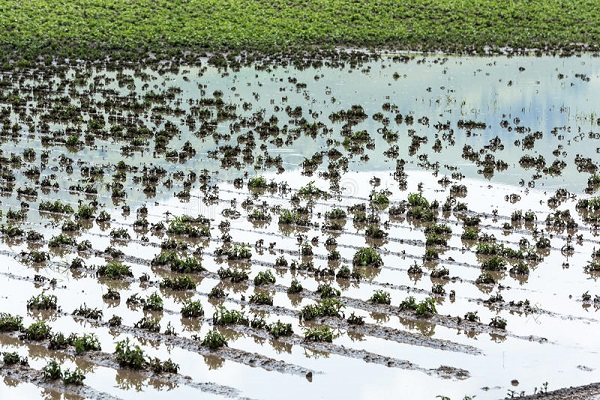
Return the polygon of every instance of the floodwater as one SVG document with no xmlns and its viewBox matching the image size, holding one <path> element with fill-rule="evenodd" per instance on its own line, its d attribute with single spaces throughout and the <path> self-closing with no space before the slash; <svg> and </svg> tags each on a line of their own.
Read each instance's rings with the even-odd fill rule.
<svg viewBox="0 0 600 400">
<path fill-rule="evenodd" d="M 76 356 L 73 350 L 48 350 L 48 341 L 19 340 L 16 333 L 0 334 L 0 351 L 17 351 L 38 372 L 53 358 L 65 368 L 80 368 L 85 374 L 85 393 L 61 383 L 30 379 L 4 365 L 0 390 L 3 398 L 43 397 L 172 398 L 199 396 L 207 398 L 299 399 L 323 397 L 365 399 L 399 395 L 428 399 L 437 397 L 491 399 L 543 390 L 591 383 L 600 364 L 593 329 L 599 318 L 595 276 L 584 271 L 598 245 L 597 229 L 576 207 L 578 199 L 595 196 L 587 181 L 595 172 L 600 134 L 599 105 L 600 65 L 594 56 L 570 57 L 416 58 L 404 63 L 387 56 L 352 68 L 244 67 L 237 71 L 203 67 L 182 67 L 177 71 L 80 69 L 5 72 L 1 81 L 3 117 L 2 152 L 2 224 L 43 233 L 44 240 L 36 244 L 3 235 L 0 247 L 1 311 L 22 316 L 24 326 L 44 319 L 56 333 L 96 334 L 103 350 Z M 461 239 L 465 216 L 479 216 L 478 234 L 494 235 L 497 244 L 538 254 L 539 260 L 524 260 L 530 274 L 517 276 L 507 270 L 518 261 L 511 258 L 492 286 L 475 284 L 485 257 L 476 253 L 477 241 Z M 75 208 L 96 201 L 96 213 L 108 211 L 111 222 L 86 221 L 74 236 L 78 243 L 89 239 L 93 250 L 77 251 L 74 247 L 48 248 L 48 242 L 73 215 L 51 215 L 38 210 L 41 202 L 58 200 Z M 189 243 L 182 254 L 199 256 L 206 272 L 190 274 L 196 290 L 176 291 L 160 288 L 162 279 L 179 275 L 151 263 L 167 237 Z M 421 192 L 430 202 L 438 200 L 437 221 L 452 228 L 446 246 L 435 246 L 440 258 L 424 262 L 427 224 L 403 214 L 390 216 L 390 207 L 405 204 L 410 194 Z M 119 368 L 114 355 L 115 343 L 129 336 L 148 356 L 179 363 L 179 375 Z M 340 290 L 345 316 L 364 316 L 365 326 L 350 326 L 342 317 L 299 321 L 299 310 L 319 300 L 318 286 L 325 282 Z M 264 329 L 235 325 L 215 328 L 211 317 L 217 305 L 262 317 L 269 324 L 279 320 L 291 324 L 294 336 L 275 339 Z M 185 215 L 210 219 L 210 237 L 198 240 L 150 230 L 149 226 Z M 357 249 L 375 244 L 384 266 L 357 268 L 363 275 L 360 282 L 315 274 L 316 269 L 351 267 Z M 107 263 L 106 247 L 122 250 L 121 260 L 133 271 L 133 278 L 113 282 L 96 276 L 96 268 Z M 350 208 L 361 203 L 388 236 L 378 240 L 364 237 L 367 224 L 355 222 Z M 437 315 L 422 318 L 397 306 L 409 296 L 435 299 Z M 125 302 L 135 293 L 144 298 L 156 292 L 165 300 L 163 312 L 149 312 Z M 251 260 L 231 262 L 214 254 L 228 244 L 249 243 Z M 171 129 L 173 133 L 165 149 L 180 152 L 187 141 L 196 154 L 168 157 L 155 147 L 154 133 Z M 27 301 L 41 293 L 56 295 L 60 311 L 28 311 Z M 305 208 L 310 227 L 278 224 L 282 209 Z M 333 343 L 304 341 L 304 330 L 316 324 L 333 329 Z M 216 328 L 228 339 L 228 348 L 210 351 L 197 341 Z M 245 269 L 251 279 L 235 285 L 221 280 L 216 271 L 229 266 Z M 185 300 L 200 300 L 206 315 L 194 320 L 182 318 L 180 311 Z M 577 229 L 547 225 L 549 215 L 568 209 Z M 365 116 L 350 124 L 331 115 L 360 105 Z M 83 304 L 103 311 L 98 323 L 72 315 Z M 337 208 L 348 212 L 339 229 L 330 230 L 325 213 Z M 277 284 L 256 288 L 252 278 L 264 270 L 273 270 Z M 387 191 L 389 207 L 369 207 L 369 198 L 375 192 Z M 159 333 L 134 327 L 144 316 L 160 320 Z M 265 291 L 272 296 L 274 306 L 250 304 L 251 295 Z M 372 304 L 368 300 L 377 289 L 390 293 L 391 305 Z M 149 136 L 136 144 L 122 132 L 132 129 L 148 128 Z M 26 261 L 24 256 L 35 249 L 49 253 L 49 259 L 39 264 Z M 261 176 L 274 187 L 250 191 L 248 181 Z M 148 230 L 134 225 L 140 207 L 147 207 Z M 327 260 L 333 247 L 324 245 L 328 237 L 336 238 L 340 261 Z M 452 207 L 464 202 L 467 211 L 440 209 L 454 189 Z M 535 221 L 510 220 L 516 211 L 535 213 Z M 27 206 L 25 220 L 9 220 L 7 213 Z M 217 285 L 228 293 L 225 299 L 209 299 L 208 293 Z M 113 182 L 121 182 L 126 198 L 111 198 Z M 285 293 L 296 278 L 305 289 L 298 296 Z M 447 267 L 450 279 L 430 278 L 431 270 Z M 343 139 L 364 129 L 370 139 L 354 142 Z M 117 241 L 109 233 L 123 227 L 131 238 Z M 505 330 L 487 326 L 497 316 L 507 321 Z M 68 188 L 77 185 L 94 187 L 98 193 L 86 194 Z M 122 317 L 122 327 L 110 328 L 106 322 L 114 315 Z M 102 300 L 108 289 L 118 290 L 121 300 Z M 60 141 L 74 134 L 83 142 L 69 147 Z M 249 216 L 261 209 L 271 220 L 251 221 Z M 328 195 L 302 195 L 302 189 L 315 187 Z M 480 322 L 461 322 L 467 312 L 476 312 Z M 77 256 L 85 260 L 84 269 L 68 268 Z M 424 267 L 422 276 L 407 274 L 414 263 Z M 535 249 L 540 238 L 550 238 L 550 249 Z M 484 300 L 500 293 L 505 301 L 487 305 Z M 542 162 L 537 168 L 522 162 L 525 155 Z M 35 189 L 37 196 L 17 196 L 18 189 Z M 93 177 L 85 168 L 101 167 L 105 173 Z M 432 294 L 434 284 L 443 285 L 444 295 Z M 281 255 L 289 262 L 285 268 L 274 264 Z M 313 256 L 301 256 L 301 246 L 312 249 Z M 58 187 L 41 187 L 45 176 Z M 90 119 L 102 120 L 102 128 L 93 128 Z M 23 155 L 25 148 L 36 151 L 31 159 Z M 12 154 L 22 156 L 21 162 L 9 162 Z M 40 168 L 40 176 L 27 172 L 33 167 Z M 301 264 L 311 261 L 314 269 L 303 269 Z M 7 180 L 7 170 L 14 172 L 15 181 Z M 163 333 L 170 325 L 177 337 Z M 151 167 L 165 170 L 152 176 Z M 130 167 L 118 170 L 119 160 Z M 592 300 L 581 301 L 586 290 Z"/>
</svg>

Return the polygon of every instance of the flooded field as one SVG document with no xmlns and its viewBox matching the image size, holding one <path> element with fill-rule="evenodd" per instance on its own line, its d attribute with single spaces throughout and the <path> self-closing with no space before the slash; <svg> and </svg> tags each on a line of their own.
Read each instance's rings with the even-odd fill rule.
<svg viewBox="0 0 600 400">
<path fill-rule="evenodd" d="M 307 69 L 261 64 L 233 69 L 216 68 L 214 60 L 198 67 L 62 68 L 4 71 L 0 79 L 1 151 L 0 337 L 2 398 L 93 398 L 162 399 L 193 398 L 303 399 L 320 397 L 363 399 L 399 397 L 493 399 L 525 395 L 595 382 L 600 363 L 594 328 L 599 321 L 600 295 L 596 280 L 600 271 L 598 154 L 600 150 L 600 64 L 595 57 L 412 57 L 394 55 L 339 66 L 320 62 Z"/>
</svg>

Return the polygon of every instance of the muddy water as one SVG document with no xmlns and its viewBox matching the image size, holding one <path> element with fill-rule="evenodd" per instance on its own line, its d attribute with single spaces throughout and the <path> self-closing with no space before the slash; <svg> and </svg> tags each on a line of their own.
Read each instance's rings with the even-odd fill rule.
<svg viewBox="0 0 600 400">
<path fill-rule="evenodd" d="M 584 191 L 591 173 L 578 171 L 575 156 L 597 159 L 599 66 L 594 56 L 567 58 L 424 58 L 402 63 L 387 57 L 355 68 L 248 68 L 225 72 L 209 67 L 180 69 L 179 73 L 147 71 L 70 70 L 51 79 L 38 71 L 4 74 L 3 96 L 13 92 L 26 99 L 26 107 L 3 100 L 10 123 L 22 126 L 20 135 L 2 142 L 5 158 L 33 147 L 37 155 L 20 165 L 2 162 L 15 173 L 14 193 L 2 192 L 2 222 L 42 233 L 45 239 L 37 244 L 2 236 L 0 278 L 4 282 L 0 302 L 1 311 L 24 317 L 24 325 L 43 319 L 58 333 L 96 333 L 103 350 L 76 357 L 73 351 L 47 351 L 47 343 L 20 341 L 15 334 L 0 335 L 1 351 L 18 351 L 38 372 L 52 358 L 85 371 L 87 392 L 120 398 L 232 397 L 237 398 L 373 398 L 405 393 L 413 398 L 461 397 L 500 398 L 512 390 L 529 394 L 547 382 L 549 389 L 592 382 L 599 364 L 593 335 L 586 335 L 600 319 L 593 302 L 596 279 L 583 271 L 599 241 L 594 228 L 577 213 L 576 200 L 589 197 Z M 166 148 L 179 151 L 187 140 L 197 153 L 181 161 L 156 153 L 153 139 L 124 155 L 121 148 L 130 142 L 97 134 L 95 142 L 70 149 L 59 143 L 42 144 L 41 138 L 55 131 L 89 127 L 89 118 L 105 118 L 107 132 L 122 115 L 159 132 L 169 120 L 179 129 Z M 425 223 L 368 207 L 371 191 L 387 190 L 391 207 L 406 201 L 410 193 L 421 192 L 430 201 L 445 202 L 454 183 L 467 189 L 453 201 L 466 204 L 468 211 L 437 212 L 438 221 L 453 229 L 446 246 L 436 247 L 440 259 L 425 262 Z M 478 243 L 461 239 L 464 215 L 480 216 L 479 232 L 494 236 L 499 244 L 518 250 L 524 238 L 533 246 L 542 237 L 550 239 L 550 249 L 534 251 L 542 258 L 529 264 L 529 276 L 496 273 L 496 285 L 476 285 L 484 258 L 475 252 Z M 90 241 L 94 250 L 78 252 L 72 247 L 49 249 L 48 242 L 72 216 L 48 215 L 38 211 L 40 202 L 59 200 L 75 209 L 94 200 L 112 217 L 107 225 L 88 220 L 73 238 Z M 364 316 L 365 326 L 353 327 L 338 317 L 315 321 L 332 327 L 333 343 L 304 342 L 304 330 L 316 323 L 298 320 L 299 309 L 319 301 L 318 287 L 325 282 L 340 290 L 345 315 Z M 187 256 L 202 248 L 204 272 L 191 275 L 197 289 L 177 292 L 158 286 L 164 278 L 178 276 L 166 267 L 150 266 L 164 239 L 171 237 L 188 243 Z M 202 338 L 214 328 L 211 317 L 217 305 L 292 325 L 294 335 L 276 340 L 265 330 L 240 326 L 218 327 L 228 340 L 229 349 L 209 351 L 192 338 Z M 179 376 L 121 369 L 112 355 L 116 342 L 129 336 L 149 356 L 172 360 L 180 365 Z M 136 211 L 146 204 L 148 224 L 168 223 L 180 214 L 209 218 L 211 238 L 193 240 L 134 227 Z M 82 395 L 57 382 L 30 381 L 3 366 L 0 392 L 10 398 Z M 310 261 L 317 268 L 351 266 L 356 250 L 373 243 L 384 261 L 381 268 L 363 267 L 360 283 L 290 267 Z M 242 125 L 267 121 L 272 117 L 280 132 L 261 139 L 257 128 L 253 134 L 257 146 L 249 151 L 255 159 L 225 168 L 221 159 L 225 145 L 237 146 L 237 136 L 256 129 Z M 352 132 L 367 130 L 372 144 L 360 143 L 355 155 L 343 146 L 346 122 L 332 122 L 330 115 L 360 104 L 368 117 L 351 127 Z M 308 210 L 309 227 L 279 225 L 279 209 L 292 209 L 292 196 L 312 183 L 330 196 L 297 198 Z M 106 247 L 122 250 L 121 261 L 132 269 L 133 279 L 114 281 L 96 278 L 96 268 L 107 263 Z M 335 160 L 325 154 L 311 175 L 301 168 L 302 162 L 335 146 L 349 164 L 336 183 L 322 175 Z M 354 223 L 349 207 L 364 203 L 388 236 L 380 241 L 365 238 L 365 224 Z M 80 119 L 54 120 L 44 129 L 42 115 L 58 103 L 65 108 L 64 95 L 77 107 L 95 100 L 96 106 L 78 111 Z M 249 243 L 252 261 L 234 263 L 214 254 L 223 247 L 226 232 L 234 243 Z M 423 319 L 397 306 L 410 295 L 419 301 L 434 296 L 438 315 Z M 43 292 L 56 295 L 61 311 L 27 311 L 27 300 Z M 125 301 L 134 294 L 145 298 L 155 292 L 165 300 L 163 312 L 148 312 Z M 557 210 L 569 210 L 579 230 L 549 229 L 545 218 Z M 557 173 L 520 165 L 522 155 L 565 162 Z M 227 266 L 244 268 L 250 279 L 240 284 L 222 283 L 216 271 Z M 164 167 L 153 196 L 144 194 L 142 167 Z M 487 154 L 506 165 L 483 174 L 483 165 L 463 157 L 464 146 L 471 146 L 482 162 Z M 206 315 L 196 320 L 181 318 L 180 310 L 185 300 L 200 300 Z M 327 230 L 325 214 L 337 207 L 349 212 L 340 231 Z M 103 311 L 100 323 L 72 316 L 73 311 L 84 304 Z M 201 100 L 222 99 L 238 116 L 218 120 L 215 107 Z M 260 176 L 280 186 L 272 190 L 248 191 L 248 177 Z M 261 271 L 273 270 L 277 284 L 257 288 L 252 280 Z M 38 264 L 24 261 L 21 252 L 47 250 L 50 260 Z M 30 205 L 25 222 L 7 221 L 8 210 L 19 210 L 23 201 Z M 134 326 L 144 317 L 160 319 L 160 332 L 150 332 Z M 251 305 L 250 295 L 267 290 L 275 306 Z M 375 305 L 368 300 L 377 289 L 389 292 L 392 305 Z M 530 224 L 510 220 L 515 211 L 533 211 L 537 219 Z M 328 261 L 327 237 L 336 237 L 340 261 Z M 128 197 L 114 200 L 107 185 L 120 180 Z M 105 174 L 93 182 L 81 168 L 102 165 Z M 262 206 L 272 219 L 252 223 L 247 216 Z M 570 192 L 555 209 L 547 203 L 560 187 Z M 191 171 L 201 178 L 190 183 L 186 200 L 177 197 Z M 67 189 L 78 184 L 94 186 L 99 194 L 87 195 Z M 123 181 L 114 177 L 119 160 L 139 170 L 127 170 Z M 208 293 L 218 284 L 228 293 L 224 300 L 208 299 Z M 447 267 L 450 280 L 429 277 L 431 269 Z M 506 330 L 489 328 L 488 323 L 497 315 L 507 321 Z M 299 296 L 285 293 L 295 278 L 305 288 Z M 36 188 L 37 198 L 17 197 L 16 188 Z M 281 156 L 281 170 L 259 161 L 267 156 Z M 47 176 L 60 187 L 43 192 L 39 181 Z M 113 240 L 110 232 L 124 227 L 131 239 Z M 122 317 L 122 328 L 108 328 L 106 321 L 114 315 Z M 120 301 L 104 301 L 108 288 L 120 291 Z M 78 255 L 87 267 L 73 271 L 68 265 Z M 24 171 L 39 165 L 42 177 L 29 179 Z M 477 312 L 480 322 L 459 322 L 467 312 Z M 303 123 L 322 123 L 313 139 Z M 62 153 L 74 160 L 72 173 L 60 162 Z M 393 178 L 400 158 L 405 161 L 402 180 Z M 408 275 L 409 266 L 423 265 L 423 276 Z M 484 300 L 501 293 L 504 303 L 484 304 Z M 432 294 L 433 284 L 442 284 L 445 295 Z M 140 111 L 128 108 L 132 102 L 148 102 Z M 303 243 L 312 249 L 312 257 L 299 254 Z M 164 100 L 153 101 L 150 92 L 168 94 Z M 398 134 L 397 139 L 384 140 L 383 130 Z M 274 266 L 281 255 L 289 262 L 287 267 Z M 593 296 L 590 302 L 580 301 L 585 291 Z M 416 137 L 422 138 L 419 148 L 410 148 Z M 41 151 L 48 151 L 48 161 L 41 161 Z M 452 182 L 445 186 L 438 181 L 445 176 Z M 171 325 L 177 338 L 164 333 Z M 296 130 L 298 139 L 284 143 Z M 199 108 L 211 117 L 197 117 Z M 195 128 L 184 122 L 191 115 Z M 297 116 L 287 115 L 300 106 Z M 528 306 L 509 304 L 528 301 Z"/>
</svg>

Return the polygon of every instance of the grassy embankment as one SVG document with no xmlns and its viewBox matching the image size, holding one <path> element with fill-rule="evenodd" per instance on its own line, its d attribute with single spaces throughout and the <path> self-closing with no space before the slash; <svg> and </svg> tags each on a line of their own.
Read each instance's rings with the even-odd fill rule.
<svg viewBox="0 0 600 400">
<path fill-rule="evenodd" d="M 162 56 L 174 55 L 186 50 L 194 52 L 244 49 L 270 53 L 276 52 L 291 53 L 297 48 L 342 46 L 467 52 L 482 50 L 483 46 L 569 50 L 585 45 L 596 46 L 600 43 L 600 1 L 596 0 L 462 0 L 318 0 L 314 1 L 270 0 L 52 0 L 4 0 L 0 6 L 0 49 L 3 57 L 32 59 L 40 55 L 68 56 L 89 59 L 100 59 L 109 54 L 114 58 L 144 55 L 154 51 Z"/>
</svg>

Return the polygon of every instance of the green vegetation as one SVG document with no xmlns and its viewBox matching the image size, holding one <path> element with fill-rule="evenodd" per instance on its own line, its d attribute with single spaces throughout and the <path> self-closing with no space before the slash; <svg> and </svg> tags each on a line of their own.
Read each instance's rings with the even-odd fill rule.
<svg viewBox="0 0 600 400">
<path fill-rule="evenodd" d="M 195 273 L 205 271 L 205 269 L 198 258 L 192 256 L 184 258 L 180 258 L 178 254 L 174 251 L 160 252 L 152 261 L 151 264 L 157 266 L 168 266 L 173 272 L 186 273 Z"/>
<path fill-rule="evenodd" d="M 186 301 L 183 306 L 181 310 L 182 317 L 187 318 L 196 318 L 200 317 L 204 315 L 204 311 L 200 301 Z"/>
<path fill-rule="evenodd" d="M 253 189 L 257 189 L 266 188 L 267 186 L 267 182 L 265 178 L 261 176 L 257 177 L 254 177 L 249 179 L 248 183 L 248 187 Z"/>
<path fill-rule="evenodd" d="M 39 209 L 40 211 L 44 211 L 56 213 L 67 214 L 71 214 L 74 212 L 73 207 L 67 204 L 62 204 L 59 200 L 52 202 L 48 201 L 44 201 L 40 202 Z"/>
<path fill-rule="evenodd" d="M 134 327 L 140 329 L 147 330 L 147 331 L 156 333 L 160 332 L 160 322 L 158 319 L 152 318 L 143 317 L 138 321 L 134 324 Z"/>
<path fill-rule="evenodd" d="M 49 248 L 53 248 L 65 246 L 75 246 L 76 244 L 76 240 L 62 233 L 58 235 L 53 237 L 49 240 L 48 245 Z"/>
<path fill-rule="evenodd" d="M 319 341 L 332 342 L 333 338 L 333 333 L 331 329 L 327 326 L 323 327 L 318 327 L 307 329 L 305 332 L 305 341 Z"/>
<path fill-rule="evenodd" d="M 95 212 L 94 208 L 93 208 L 89 206 L 80 206 L 77 211 L 74 218 L 86 220 L 94 218 L 94 214 Z"/>
<path fill-rule="evenodd" d="M 299 319 L 306 321 L 312 320 L 319 317 L 334 317 L 343 318 L 344 316 L 341 310 L 346 306 L 337 299 L 333 298 L 323 298 L 318 304 L 314 305 L 308 305 L 302 308 L 299 315 Z"/>
<path fill-rule="evenodd" d="M 82 371 L 77 368 L 76 369 L 72 371 L 68 369 L 63 372 L 62 380 L 65 385 L 79 385 L 77 386 L 83 385 L 83 382 L 86 378 Z"/>
<path fill-rule="evenodd" d="M 175 3 L 164 1 L 141 0 L 133 3 L 111 0 L 77 0 L 67 3 L 56 0 L 23 2 L 15 0 L 7 0 L 0 14 L 2 25 L 0 40 L 2 52 L 11 57 L 20 56 L 30 60 L 39 55 L 50 55 L 63 57 L 103 59 L 109 53 L 114 58 L 124 58 L 153 51 L 161 55 L 189 49 L 212 50 L 258 50 L 266 52 L 288 51 L 317 44 L 321 46 L 372 46 L 411 49 L 459 51 L 482 50 L 483 46 L 523 48 L 570 48 L 575 43 L 595 45 L 599 40 L 600 21 L 594 2 L 575 0 L 567 4 L 558 0 L 528 2 L 521 0 L 508 3 L 495 0 L 485 0 L 478 3 L 443 0 L 432 3 L 424 0 L 376 2 L 372 0 L 360 2 L 337 0 L 324 3 L 311 3 L 257 0 L 245 0 L 215 4 L 204 0 Z"/>
<path fill-rule="evenodd" d="M 293 334 L 292 325 L 289 323 L 282 323 L 279 319 L 277 322 L 273 323 L 267 327 L 267 330 L 276 338 L 280 337 L 281 336 L 289 336 Z"/>
<path fill-rule="evenodd" d="M 99 320 L 102 318 L 103 312 L 100 310 L 96 308 L 89 308 L 85 303 L 77 309 L 73 311 L 73 315 L 80 316 L 86 318 L 97 320 Z"/>
<path fill-rule="evenodd" d="M 161 289 L 169 288 L 176 291 L 189 290 L 193 290 L 197 287 L 195 283 L 189 276 L 185 275 L 183 276 L 179 276 L 171 278 L 169 277 L 165 278 L 159 285 Z"/>
<path fill-rule="evenodd" d="M 46 339 L 50 337 L 51 331 L 51 327 L 47 325 L 44 321 L 39 321 L 33 323 L 25 329 L 24 334 L 26 339 L 31 340 L 38 341 Z"/>
<path fill-rule="evenodd" d="M 98 268 L 97 275 L 105 278 L 106 279 L 117 280 L 122 279 L 126 277 L 133 277 L 130 267 L 124 265 L 118 261 L 112 261 L 107 264 Z"/>
<path fill-rule="evenodd" d="M 44 379 L 47 380 L 54 380 L 61 379 L 63 376 L 60 366 L 57 362 L 56 360 L 50 360 L 46 366 L 44 366 L 42 370 Z"/>
<path fill-rule="evenodd" d="M 145 367 L 146 363 L 143 350 L 136 344 L 133 348 L 128 337 L 124 340 L 120 341 L 116 343 L 116 350 L 115 350 L 117 361 L 121 367 L 124 367 L 134 369 L 142 369 Z"/>
<path fill-rule="evenodd" d="M 209 331 L 202 342 L 202 346 L 207 346 L 211 349 L 216 349 L 224 346 L 227 347 L 227 341 L 223 335 L 219 332 L 215 330 Z"/>
<path fill-rule="evenodd" d="M 301 283 L 296 279 L 293 279 L 290 286 L 287 290 L 287 293 L 290 294 L 294 294 L 302 292 L 303 288 Z"/>
<path fill-rule="evenodd" d="M 250 303 L 260 305 L 273 305 L 273 297 L 267 292 L 258 292 L 250 296 L 249 301 Z"/>
<path fill-rule="evenodd" d="M 433 298 L 427 298 L 418 304 L 413 296 L 409 296 L 409 297 L 400 303 L 399 309 L 402 311 L 407 310 L 411 310 L 415 312 L 418 316 L 422 316 L 426 317 L 437 313 L 435 302 Z"/>
<path fill-rule="evenodd" d="M 376 290 L 373 295 L 369 298 L 369 302 L 376 304 L 385 304 L 390 305 L 391 301 L 390 293 L 382 290 Z"/>
<path fill-rule="evenodd" d="M 14 365 L 18 363 L 21 365 L 25 366 L 29 365 L 28 358 L 26 357 L 22 357 L 16 352 L 3 352 L 2 355 L 4 364 L 8 366 L 10 365 Z"/>
<path fill-rule="evenodd" d="M 177 373 L 179 369 L 179 365 L 175 363 L 170 359 L 163 361 L 155 357 L 149 359 L 149 363 L 150 367 L 155 374 L 160 374 L 164 372 L 169 373 Z"/>
<path fill-rule="evenodd" d="M 80 337 L 75 337 L 72 344 L 75 348 L 76 354 L 80 354 L 89 351 L 101 351 L 101 346 L 99 341 L 95 334 L 85 334 Z"/>
<path fill-rule="evenodd" d="M 235 310 L 229 310 L 222 306 L 219 306 L 215 311 L 213 315 L 213 325 L 220 325 L 237 324 L 248 325 L 249 323 L 248 318 L 243 314 L 245 313 Z"/>
<path fill-rule="evenodd" d="M 220 267 L 217 273 L 222 280 L 229 279 L 234 283 L 238 283 L 244 281 L 248 279 L 248 275 L 245 271 L 235 268 L 229 268 L 225 269 Z"/>
<path fill-rule="evenodd" d="M 58 310 L 57 301 L 57 297 L 54 295 L 47 295 L 42 293 L 37 296 L 33 296 L 32 298 L 28 300 L 27 305 L 27 309 L 32 310 Z"/>
<path fill-rule="evenodd" d="M 258 286 L 270 284 L 274 284 L 276 281 L 275 277 L 271 271 L 267 269 L 267 271 L 260 271 L 254 279 L 254 283 L 257 287 Z"/>
<path fill-rule="evenodd" d="M 338 289 L 333 287 L 328 283 L 320 283 L 317 288 L 316 293 L 320 294 L 320 295 L 322 299 L 335 297 L 339 297 L 341 295 L 341 291 Z"/>
<path fill-rule="evenodd" d="M 365 266 L 380 267 L 383 265 L 383 261 L 377 252 L 373 247 L 363 247 L 356 252 L 353 258 L 353 266 Z"/>
<path fill-rule="evenodd" d="M 155 311 L 162 311 L 164 306 L 163 300 L 158 293 L 154 292 L 145 299 L 143 307 L 144 310 Z"/>
</svg>

